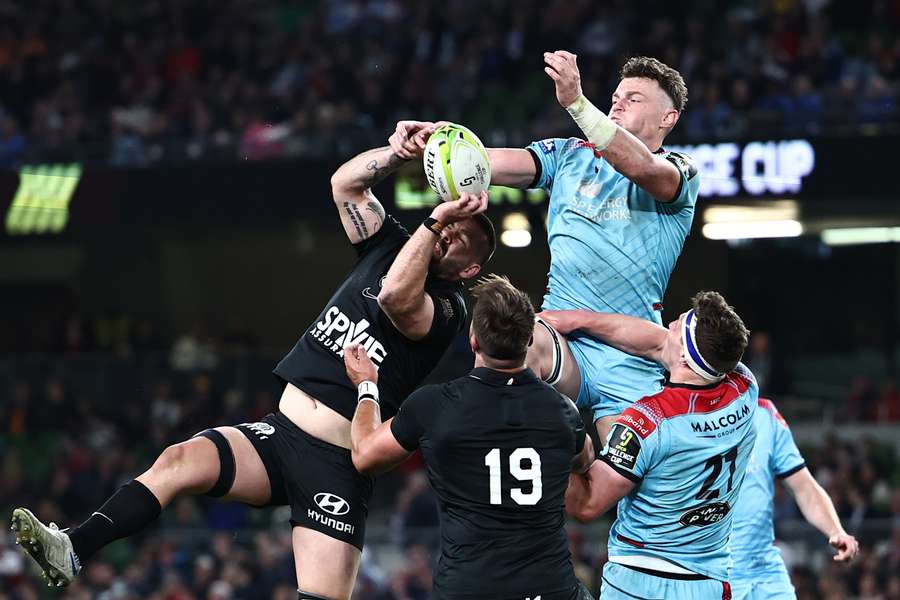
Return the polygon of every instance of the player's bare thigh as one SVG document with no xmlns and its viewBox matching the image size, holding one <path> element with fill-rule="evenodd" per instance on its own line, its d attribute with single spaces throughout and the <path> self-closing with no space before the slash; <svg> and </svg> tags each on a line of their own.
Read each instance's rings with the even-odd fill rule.
<svg viewBox="0 0 900 600">
<path fill-rule="evenodd" d="M 153 492 L 163 506 L 167 505 L 179 493 L 200 494 L 207 492 L 218 480 L 221 468 L 221 460 L 217 446 L 207 438 L 199 436 L 167 448 L 150 469 L 136 478 Z M 255 505 L 265 505 L 271 497 L 270 481 L 263 463 L 251 442 L 239 431 L 232 427 L 218 427 L 217 429 L 229 443 L 234 459 L 235 478 L 230 490 L 223 498 Z"/>
<path fill-rule="evenodd" d="M 550 375 L 553 368 L 553 362 L 554 340 L 550 333 L 544 325 L 536 323 L 533 334 L 533 341 L 528 350 L 526 361 L 527 365 L 543 379 L 547 379 Z M 561 393 L 575 401 L 578 397 L 581 385 L 581 376 L 580 371 L 565 337 L 557 332 L 556 336 L 559 342 L 563 357 L 563 365 L 562 376 L 554 387 Z"/>
<path fill-rule="evenodd" d="M 361 552 L 353 545 L 337 540 L 317 531 L 301 527 L 293 527 L 292 538 L 298 587 L 301 591 L 325 597 L 331 600 L 349 600 L 354 586 L 360 562 Z"/>
</svg>

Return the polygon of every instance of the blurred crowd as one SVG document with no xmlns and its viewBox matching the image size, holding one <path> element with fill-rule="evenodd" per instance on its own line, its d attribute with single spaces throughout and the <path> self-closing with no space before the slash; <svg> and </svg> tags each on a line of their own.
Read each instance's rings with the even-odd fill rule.
<svg viewBox="0 0 900 600">
<path fill-rule="evenodd" d="M 201 160 L 256 160 L 348 153 L 383 141 L 398 118 L 452 119 L 470 124 L 491 144 L 523 144 L 536 137 L 569 133 L 571 124 L 556 104 L 552 85 L 543 72 L 542 51 L 567 48 L 579 54 L 586 95 L 604 107 L 624 58 L 638 53 L 656 56 L 685 74 L 691 99 L 672 141 L 694 141 L 757 135 L 869 134 L 897 130 L 900 71 L 900 5 L 894 0 L 771 0 L 722 3 L 704 0 L 673 3 L 660 0 L 449 0 L 441 3 L 404 0 L 126 0 L 0 0 L 0 167 L 33 161 L 86 161 L 122 166 Z"/>
</svg>

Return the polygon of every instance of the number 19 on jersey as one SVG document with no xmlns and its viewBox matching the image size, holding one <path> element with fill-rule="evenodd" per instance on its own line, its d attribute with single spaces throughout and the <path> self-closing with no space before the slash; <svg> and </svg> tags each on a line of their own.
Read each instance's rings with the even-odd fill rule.
<svg viewBox="0 0 900 600">
<path fill-rule="evenodd" d="M 519 487 L 510 488 L 509 493 L 511 499 L 520 505 L 535 506 L 542 497 L 541 461 L 540 456 L 534 448 L 517 448 L 509 455 L 509 472 L 516 480 L 524 482 L 531 482 L 531 489 L 527 491 Z M 501 452 L 499 448 L 494 448 L 485 455 L 484 463 L 489 468 L 490 496 L 490 502 L 493 506 L 502 504 L 502 473 Z"/>
</svg>

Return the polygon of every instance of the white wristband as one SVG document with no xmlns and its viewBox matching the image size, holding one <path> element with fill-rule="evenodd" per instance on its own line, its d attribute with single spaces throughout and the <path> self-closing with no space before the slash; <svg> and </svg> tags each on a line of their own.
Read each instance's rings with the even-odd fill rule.
<svg viewBox="0 0 900 600">
<path fill-rule="evenodd" d="M 592 143 L 596 149 L 602 151 L 609 145 L 618 130 L 617 126 L 608 116 L 595 106 L 582 94 L 570 105 L 566 109 L 585 135 L 588 141 Z"/>
<path fill-rule="evenodd" d="M 373 402 L 378 405 L 380 405 L 379 400 L 379 394 L 377 384 L 367 380 L 360 383 L 358 387 L 358 403 L 368 400 Z"/>
</svg>

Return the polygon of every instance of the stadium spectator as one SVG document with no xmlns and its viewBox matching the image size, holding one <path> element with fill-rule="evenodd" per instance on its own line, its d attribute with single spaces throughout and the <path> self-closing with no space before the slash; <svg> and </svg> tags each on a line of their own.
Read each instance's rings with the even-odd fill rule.
<svg viewBox="0 0 900 600">
<path fill-rule="evenodd" d="M 710 140 L 744 131 L 762 135 L 782 123 L 798 133 L 815 134 L 826 124 L 849 133 L 864 126 L 878 130 L 900 122 L 896 99 L 900 66 L 900 46 L 890 34 L 900 26 L 898 14 L 877 3 L 849 15 L 840 2 L 802 2 L 779 5 L 738 3 L 725 11 L 699 0 L 647 22 L 630 3 L 554 3 L 552 10 L 538 2 L 484 6 L 471 0 L 451 3 L 357 2 L 342 0 L 290 9 L 272 0 L 247 5 L 239 0 L 166 6 L 146 3 L 139 11 L 109 11 L 101 0 L 78 2 L 12 0 L 4 4 L 5 27 L 0 35 L 0 95 L 4 117 L 0 122 L 0 166 L 33 160 L 87 160 L 132 167 L 168 160 L 268 159 L 326 153 L 344 144 L 345 155 L 375 142 L 375 135 L 409 112 L 461 120 L 487 135 L 523 136 L 516 143 L 545 135 L 524 126 L 550 108 L 532 69 L 542 52 L 570 46 L 598 65 L 584 75 L 587 95 L 614 70 L 609 64 L 625 53 L 658 55 L 685 74 L 689 87 L 705 85 L 708 97 L 687 111 L 697 113 L 678 141 Z M 722 87 L 722 82 L 743 77 L 753 90 L 769 90 L 758 104 Z M 485 17 L 475 29 L 463 15 L 475 5 Z M 415 27 L 396 29 L 400 22 L 416 23 Z"/>
</svg>

